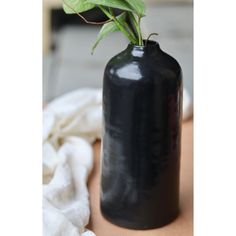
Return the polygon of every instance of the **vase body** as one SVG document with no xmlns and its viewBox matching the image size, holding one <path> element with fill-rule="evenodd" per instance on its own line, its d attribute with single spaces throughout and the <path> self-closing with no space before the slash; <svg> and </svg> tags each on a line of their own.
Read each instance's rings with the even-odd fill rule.
<svg viewBox="0 0 236 236">
<path fill-rule="evenodd" d="M 103 86 L 103 123 L 102 146 L 102 164 L 101 185 L 100 204 L 102 215 L 111 222 L 126 228 L 139 229 L 148 229 L 161 227 L 169 223 L 177 217 L 179 209 L 179 186 L 181 131 L 182 105 L 182 71 L 176 60 L 161 50 L 158 43 L 149 40 L 146 46 L 134 46 L 130 44 L 127 49 L 111 59 L 105 68 Z"/>
</svg>

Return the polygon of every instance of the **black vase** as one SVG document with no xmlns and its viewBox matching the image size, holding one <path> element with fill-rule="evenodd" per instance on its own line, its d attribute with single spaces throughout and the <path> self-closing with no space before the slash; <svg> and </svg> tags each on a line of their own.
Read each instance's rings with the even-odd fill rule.
<svg viewBox="0 0 236 236">
<path fill-rule="evenodd" d="M 100 206 L 102 214 L 106 219 L 115 224 L 123 227 L 135 229 L 147 229 L 161 227 L 171 222 L 177 217 L 179 210 L 179 186 L 181 131 L 182 107 L 182 73 L 178 62 L 160 49 L 159 44 L 153 41 L 148 41 L 146 46 L 136 46 L 129 44 L 127 48 L 108 62 L 104 73 L 103 94 L 103 124 L 102 157 L 101 196 Z"/>
</svg>

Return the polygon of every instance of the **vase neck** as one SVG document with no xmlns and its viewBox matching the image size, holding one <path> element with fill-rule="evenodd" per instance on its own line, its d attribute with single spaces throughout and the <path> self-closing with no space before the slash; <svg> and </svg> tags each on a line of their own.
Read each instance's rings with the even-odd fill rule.
<svg viewBox="0 0 236 236">
<path fill-rule="evenodd" d="M 127 50 L 131 52 L 131 54 L 135 57 L 142 57 L 146 54 L 150 55 L 155 54 L 161 51 L 159 44 L 157 42 L 149 40 L 150 41 L 145 41 L 144 39 L 144 46 L 134 45 L 130 43 L 127 48 Z"/>
</svg>

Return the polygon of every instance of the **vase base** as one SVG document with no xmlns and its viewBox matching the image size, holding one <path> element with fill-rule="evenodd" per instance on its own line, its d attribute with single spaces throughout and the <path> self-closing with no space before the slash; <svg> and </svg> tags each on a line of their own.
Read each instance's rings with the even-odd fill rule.
<svg viewBox="0 0 236 236">
<path fill-rule="evenodd" d="M 110 214 L 101 207 L 100 209 L 101 209 L 102 216 L 108 221 L 113 224 L 121 227 L 124 228 L 135 230 L 148 230 L 160 228 L 165 226 L 171 223 L 178 217 L 179 213 L 179 211 L 176 212 L 167 218 L 160 221 L 149 222 L 133 221 L 119 217 L 118 217 L 111 213 L 113 211 L 108 211 L 112 214 Z"/>
</svg>

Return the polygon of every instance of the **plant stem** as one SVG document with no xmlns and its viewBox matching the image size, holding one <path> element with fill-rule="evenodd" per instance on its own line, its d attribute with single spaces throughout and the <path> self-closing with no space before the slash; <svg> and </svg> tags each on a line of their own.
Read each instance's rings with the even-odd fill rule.
<svg viewBox="0 0 236 236">
<path fill-rule="evenodd" d="M 142 18 L 138 17 L 137 32 L 138 30 L 139 40 L 139 45 L 142 46 L 143 46 L 143 41 L 141 31 L 141 26 L 140 25 L 141 19 Z"/>
<path fill-rule="evenodd" d="M 99 25 L 107 23 L 111 21 L 111 19 L 104 21 L 98 22 L 90 21 L 88 20 L 79 13 L 71 6 L 64 0 L 63 0 L 63 4 L 65 4 L 65 6 L 66 6 L 70 9 L 81 18 L 84 22 L 88 24 Z"/>
<path fill-rule="evenodd" d="M 138 35 L 137 26 L 137 22 L 134 16 L 131 12 L 128 12 L 129 19 L 131 23 L 133 31 L 134 31 L 136 39 L 137 38 L 140 37 Z"/>
<path fill-rule="evenodd" d="M 121 23 L 118 18 L 114 15 L 113 11 L 110 7 L 109 9 L 110 13 L 114 18 L 115 23 L 120 24 L 120 26 L 125 27 L 124 30 L 128 32 L 130 41 L 134 44 L 137 44 L 137 40 L 133 32 L 129 26 L 126 21 L 125 21 Z M 132 37 L 132 42 L 131 40 Z"/>
<path fill-rule="evenodd" d="M 139 39 L 140 45 L 143 46 L 143 42 L 141 30 L 141 19 L 139 16 L 138 21 L 138 25 Z"/>
<path fill-rule="evenodd" d="M 128 13 L 132 21 L 136 31 L 137 31 L 138 39 L 138 45 L 143 46 L 143 41 L 141 32 L 140 23 L 141 18 L 139 16 L 138 21 L 137 23 L 137 21 L 134 14 L 130 12 Z"/>
<path fill-rule="evenodd" d="M 120 30 L 129 40 L 131 42 L 134 44 L 136 44 L 136 41 L 134 37 L 133 39 L 133 36 L 128 32 L 126 30 L 123 26 L 115 16 L 109 13 L 109 11 L 107 11 L 105 7 L 101 6 L 98 5 L 98 6 L 108 18 L 114 20 L 115 23 Z"/>
<path fill-rule="evenodd" d="M 135 33 L 134 33 L 132 28 L 130 27 L 126 21 L 124 21 L 120 22 L 118 18 L 116 18 L 117 22 L 118 20 L 120 24 L 124 24 L 123 25 L 131 36 L 131 38 L 132 36 L 134 40 L 135 38 L 136 43 L 135 44 L 139 43 L 137 41 L 137 39 Z M 116 17 L 113 12 L 112 8 L 109 7 L 108 9 L 109 9 L 110 14 L 114 17 Z"/>
<path fill-rule="evenodd" d="M 135 35 L 133 31 L 130 27 L 127 22 L 124 22 L 124 25 L 128 31 L 132 36 L 135 40 L 135 44 L 138 44 L 137 36 Z"/>
<path fill-rule="evenodd" d="M 129 12 L 129 14 L 128 12 L 131 22 L 132 20 L 133 26 L 134 27 L 137 34 L 138 39 L 139 37 L 139 35 L 138 24 L 135 17 L 133 13 Z M 139 42 L 140 44 L 140 41 Z"/>
</svg>

